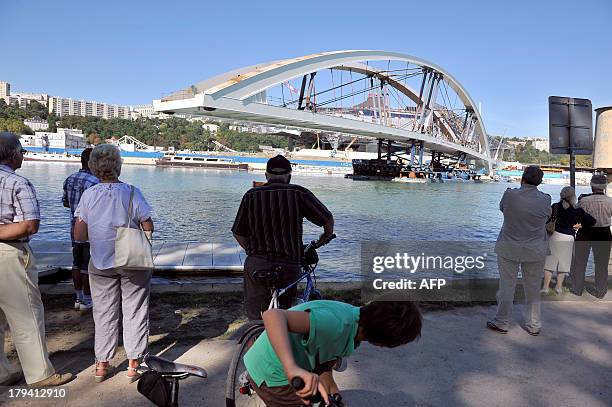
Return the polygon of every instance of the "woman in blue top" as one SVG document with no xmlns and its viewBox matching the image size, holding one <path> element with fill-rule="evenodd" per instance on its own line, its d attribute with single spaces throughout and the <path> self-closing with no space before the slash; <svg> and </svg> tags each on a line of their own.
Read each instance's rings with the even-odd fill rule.
<svg viewBox="0 0 612 407">
<path fill-rule="evenodd" d="M 574 188 L 567 186 L 562 189 L 560 193 L 560 201 L 552 205 L 552 217 L 556 218 L 555 225 L 555 230 L 550 237 L 549 244 L 551 253 L 547 256 L 544 268 L 544 281 L 541 293 L 546 294 L 550 291 L 549 287 L 553 273 L 557 271 L 557 278 L 555 290 L 557 294 L 561 294 L 563 281 L 566 274 L 570 272 L 571 267 L 574 241 L 576 232 L 582 227 L 589 227 L 595 224 L 596 220 L 582 209 L 577 207 L 577 201 Z"/>
</svg>

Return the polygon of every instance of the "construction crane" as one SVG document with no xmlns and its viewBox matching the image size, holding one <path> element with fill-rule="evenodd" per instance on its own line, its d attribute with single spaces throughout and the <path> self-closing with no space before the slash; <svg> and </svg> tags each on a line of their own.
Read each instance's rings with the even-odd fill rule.
<svg viewBox="0 0 612 407">
<path fill-rule="evenodd" d="M 212 140 L 212 143 L 215 145 L 216 149 L 222 150 L 234 153 L 238 152 L 237 151 L 230 148 L 215 140 Z"/>
</svg>

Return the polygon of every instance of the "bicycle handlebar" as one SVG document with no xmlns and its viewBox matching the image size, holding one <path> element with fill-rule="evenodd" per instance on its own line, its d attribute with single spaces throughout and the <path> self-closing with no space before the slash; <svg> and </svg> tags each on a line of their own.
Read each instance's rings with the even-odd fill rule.
<svg viewBox="0 0 612 407">
<path fill-rule="evenodd" d="M 319 406 L 328 407 L 336 407 L 343 406 L 342 401 L 342 397 L 338 394 L 330 394 L 329 397 L 330 404 L 326 404 L 318 391 L 314 396 L 310 397 L 309 400 L 312 403 L 319 403 Z M 302 378 L 298 376 L 291 378 L 291 386 L 297 391 L 301 390 L 306 386 Z"/>
<path fill-rule="evenodd" d="M 291 379 L 291 386 L 297 391 L 301 390 L 305 387 L 305 383 L 301 377 L 297 376 Z M 317 394 L 308 398 L 313 403 L 319 403 L 323 401 L 323 399 L 321 395 L 317 391 Z"/>
</svg>

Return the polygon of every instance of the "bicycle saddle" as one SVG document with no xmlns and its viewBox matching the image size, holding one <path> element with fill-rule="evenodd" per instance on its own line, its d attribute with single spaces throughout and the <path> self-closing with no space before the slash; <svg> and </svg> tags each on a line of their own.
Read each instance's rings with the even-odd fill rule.
<svg viewBox="0 0 612 407">
<path fill-rule="evenodd" d="M 157 356 L 149 355 L 144 357 L 144 361 L 149 368 L 158 372 L 161 374 L 178 374 L 185 373 L 203 378 L 207 378 L 207 372 L 203 369 L 196 366 L 177 363 Z"/>
</svg>

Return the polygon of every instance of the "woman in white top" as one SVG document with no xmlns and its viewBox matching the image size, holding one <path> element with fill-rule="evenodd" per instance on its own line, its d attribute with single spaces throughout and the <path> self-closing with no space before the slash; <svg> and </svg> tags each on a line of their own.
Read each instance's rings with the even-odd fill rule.
<svg viewBox="0 0 612 407">
<path fill-rule="evenodd" d="M 95 329 L 96 382 L 101 382 L 107 378 L 112 369 L 109 362 L 114 356 L 118 344 L 120 318 L 123 314 L 123 343 L 128 359 L 127 376 L 131 383 L 139 377 L 139 362 L 146 352 L 148 343 L 149 325 L 148 310 L 152 270 L 126 270 L 114 267 L 115 241 L 117 233 L 117 228 L 125 226 L 131 194 L 131 186 L 118 180 L 121 170 L 121 157 L 117 147 L 106 143 L 93 148 L 89 164 L 91 170 L 101 183 L 84 191 L 75 213 L 76 221 L 74 231 L 74 235 L 77 240 L 90 240 L 91 259 L 89 265 L 89 278 L 93 303 L 93 314 Z M 151 237 L 154 227 L 151 217 L 152 209 L 146 201 L 139 189 L 134 188 L 131 228 L 141 227 Z"/>
</svg>

